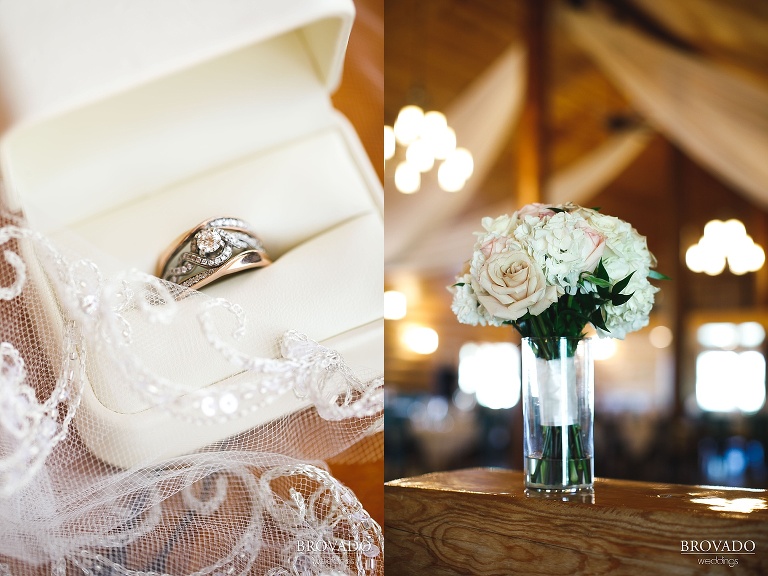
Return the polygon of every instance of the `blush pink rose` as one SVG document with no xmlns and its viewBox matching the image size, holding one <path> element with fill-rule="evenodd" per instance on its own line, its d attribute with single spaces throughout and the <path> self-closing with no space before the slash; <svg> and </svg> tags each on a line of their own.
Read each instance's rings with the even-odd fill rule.
<svg viewBox="0 0 768 576">
<path fill-rule="evenodd" d="M 605 237 L 600 234 L 583 221 L 576 226 L 583 231 L 587 240 L 582 247 L 583 271 L 594 272 L 603 254 L 605 247 Z"/>
<path fill-rule="evenodd" d="M 491 234 L 483 241 L 479 248 L 480 251 L 486 260 L 493 254 L 499 253 L 511 248 L 521 249 L 520 244 L 512 238 L 501 235 L 495 235 Z"/>
<path fill-rule="evenodd" d="M 559 295 L 557 287 L 547 285 L 544 275 L 523 249 L 493 253 L 476 271 L 472 283 L 479 301 L 491 315 L 504 320 L 517 320 L 528 312 L 537 316 L 556 301 Z"/>
<path fill-rule="evenodd" d="M 542 203 L 530 203 L 520 208 L 516 213 L 517 216 L 520 220 L 527 216 L 533 216 L 541 218 L 554 216 L 555 212 L 550 209 L 550 206 Z"/>
</svg>

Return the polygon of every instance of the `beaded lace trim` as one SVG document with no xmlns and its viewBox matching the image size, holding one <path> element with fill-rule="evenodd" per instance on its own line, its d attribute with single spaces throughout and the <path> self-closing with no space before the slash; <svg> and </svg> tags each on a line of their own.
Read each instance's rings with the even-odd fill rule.
<svg viewBox="0 0 768 576">
<path fill-rule="evenodd" d="M 293 330 L 282 337 L 279 359 L 255 357 L 238 349 L 214 326 L 213 313 L 224 311 L 235 320 L 234 340 L 244 333 L 246 321 L 242 308 L 226 300 L 202 298 L 196 312 L 199 327 L 213 350 L 238 369 L 255 376 L 244 382 L 191 391 L 150 371 L 131 350 L 132 326 L 127 318 L 138 314 L 144 322 L 168 324 L 180 313 L 178 299 L 190 295 L 175 285 L 133 270 L 105 279 L 96 264 L 86 259 L 69 261 L 44 235 L 13 225 L 0 228 L 0 247 L 14 240 L 31 244 L 56 295 L 64 321 L 62 359 L 51 393 L 41 401 L 28 379 L 24 359 L 11 342 L 0 342 L 0 439 L 0 499 L 19 497 L 34 488 L 51 453 L 66 439 L 83 394 L 88 352 L 100 343 L 110 349 L 124 377 L 142 398 L 180 417 L 202 423 L 225 421 L 246 415 L 288 392 L 310 401 L 321 418 L 333 421 L 360 418 L 375 422 L 366 433 L 382 430 L 383 378 L 359 379 L 337 352 L 324 347 Z M 146 469 L 119 472 L 109 489 L 115 493 L 100 500 L 108 510 L 91 510 L 82 513 L 112 514 L 122 527 L 98 536 L 87 533 L 71 539 L 56 558 L 51 558 L 51 573 L 62 576 L 71 565 L 86 574 L 160 574 L 164 570 L 161 562 L 153 570 L 139 571 L 127 569 L 120 550 L 155 530 L 161 521 L 164 501 L 160 486 L 173 481 L 192 520 L 218 514 L 228 497 L 228 486 L 235 481 L 251 501 L 250 522 L 241 530 L 238 542 L 221 560 L 193 574 L 248 574 L 262 551 L 265 534 L 283 543 L 268 576 L 316 574 L 378 574 L 383 544 L 381 530 L 350 491 L 319 466 L 271 453 L 263 466 L 254 464 L 254 458 L 239 463 L 235 452 L 224 458 L 204 452 L 168 462 L 164 473 L 136 493 L 130 492 L 131 478 L 147 476 Z M 7 248 L 3 255 L 16 277 L 10 285 L 0 287 L 0 300 L 18 299 L 30 278 L 23 257 Z M 0 563 L 0 574 L 11 573 L 8 565 Z M 141 506 L 126 506 L 126 502 L 141 502 Z M 295 487 L 285 490 L 286 479 Z"/>
</svg>

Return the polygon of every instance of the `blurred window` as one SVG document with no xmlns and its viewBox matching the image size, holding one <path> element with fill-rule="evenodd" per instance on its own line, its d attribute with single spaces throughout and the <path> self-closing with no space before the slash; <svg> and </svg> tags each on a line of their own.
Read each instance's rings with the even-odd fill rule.
<svg viewBox="0 0 768 576">
<path fill-rule="evenodd" d="M 696 363 L 696 401 L 701 410 L 713 412 L 733 412 L 754 413 L 761 409 L 765 402 L 766 390 L 765 386 L 766 368 L 765 356 L 760 348 L 765 338 L 765 331 L 762 325 L 756 322 L 746 322 L 741 324 L 727 323 L 707 323 L 699 328 L 697 336 L 700 349 Z"/>
<path fill-rule="evenodd" d="M 459 387 L 462 392 L 475 395 L 477 403 L 488 408 L 495 409 L 513 408 L 519 401 L 521 392 L 520 369 L 520 351 L 513 343 L 467 343 L 462 346 L 459 356 Z"/>
</svg>

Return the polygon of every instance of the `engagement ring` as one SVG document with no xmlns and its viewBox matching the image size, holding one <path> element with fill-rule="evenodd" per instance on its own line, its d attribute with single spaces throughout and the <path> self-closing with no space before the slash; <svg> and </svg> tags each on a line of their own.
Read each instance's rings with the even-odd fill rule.
<svg viewBox="0 0 768 576">
<path fill-rule="evenodd" d="M 207 220 L 180 236 L 160 257 L 157 268 L 157 275 L 163 279 L 193 289 L 198 289 L 227 275 L 249 269 L 262 267 L 272 264 L 262 244 L 249 225 L 241 219 L 221 217 Z"/>
</svg>

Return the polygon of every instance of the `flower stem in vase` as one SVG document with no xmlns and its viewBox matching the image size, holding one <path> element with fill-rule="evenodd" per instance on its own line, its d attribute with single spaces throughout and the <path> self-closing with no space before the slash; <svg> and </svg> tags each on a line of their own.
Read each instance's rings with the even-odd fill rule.
<svg viewBox="0 0 768 576">
<path fill-rule="evenodd" d="M 529 484 L 539 486 L 546 489 L 560 485 L 564 486 L 583 487 L 592 484 L 592 471 L 591 458 L 584 452 L 581 428 L 577 423 L 566 426 L 541 426 L 541 432 L 544 442 L 542 452 L 540 457 L 533 456 L 529 457 L 528 467 L 529 471 Z M 563 431 L 565 427 L 567 443 L 563 453 Z"/>
<path fill-rule="evenodd" d="M 588 340 L 571 340 L 564 338 L 524 338 L 523 343 L 523 386 L 525 433 L 525 458 L 526 486 L 531 489 L 550 491 L 573 491 L 591 489 L 593 480 L 592 445 L 592 401 L 593 389 L 591 356 L 587 353 Z"/>
</svg>

